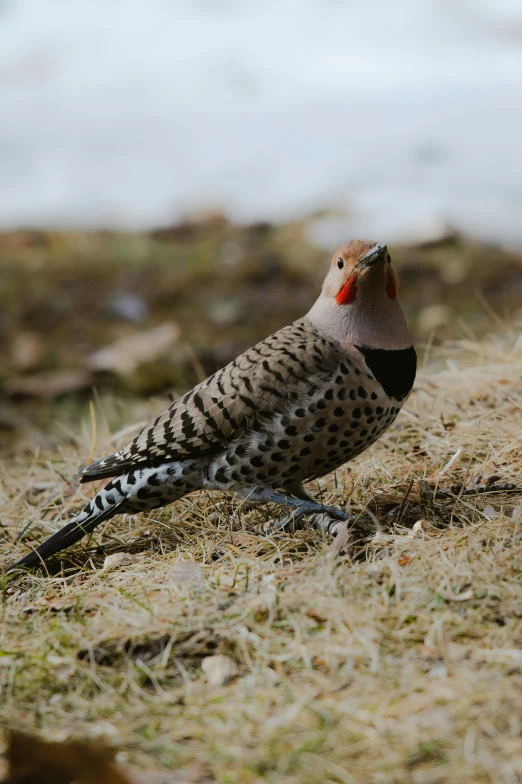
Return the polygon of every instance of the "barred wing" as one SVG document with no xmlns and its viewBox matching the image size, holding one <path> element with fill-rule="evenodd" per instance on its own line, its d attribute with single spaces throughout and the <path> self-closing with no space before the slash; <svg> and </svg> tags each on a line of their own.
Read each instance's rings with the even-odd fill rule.
<svg viewBox="0 0 522 784">
<path fill-rule="evenodd" d="M 266 424 L 275 413 L 286 409 L 303 395 L 327 381 L 339 363 L 341 350 L 338 344 L 317 334 L 308 320 L 303 318 L 282 329 L 246 351 L 228 365 L 175 401 L 123 449 L 78 471 L 82 481 L 112 476 L 133 469 L 173 460 L 207 456 L 227 448 L 244 434 Z"/>
</svg>

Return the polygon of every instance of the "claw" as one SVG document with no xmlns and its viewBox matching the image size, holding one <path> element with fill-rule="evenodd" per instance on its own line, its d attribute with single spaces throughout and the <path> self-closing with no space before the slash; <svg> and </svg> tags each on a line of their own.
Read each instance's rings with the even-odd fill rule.
<svg viewBox="0 0 522 784">
<path fill-rule="evenodd" d="M 347 528 L 347 524 L 355 520 L 355 516 L 334 507 L 326 507 L 320 512 L 308 512 L 305 510 L 294 510 L 291 514 L 279 519 L 275 521 L 269 521 L 263 525 L 263 534 L 270 535 L 282 531 L 288 528 L 296 530 L 303 530 L 307 528 L 312 527 L 325 533 L 332 536 L 336 536 L 340 531 Z"/>
</svg>

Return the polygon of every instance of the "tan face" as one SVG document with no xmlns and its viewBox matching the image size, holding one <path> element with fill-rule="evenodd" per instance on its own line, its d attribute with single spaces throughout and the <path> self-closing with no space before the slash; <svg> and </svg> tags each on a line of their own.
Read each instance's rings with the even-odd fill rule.
<svg viewBox="0 0 522 784">
<path fill-rule="evenodd" d="M 340 307 L 348 306 L 357 301 L 361 302 L 367 297 L 374 297 L 380 294 L 392 299 L 397 298 L 397 276 L 391 265 L 391 261 L 386 245 L 370 241 L 356 240 L 348 243 L 337 250 L 333 257 L 330 269 L 323 287 L 323 294 L 334 299 Z"/>
</svg>

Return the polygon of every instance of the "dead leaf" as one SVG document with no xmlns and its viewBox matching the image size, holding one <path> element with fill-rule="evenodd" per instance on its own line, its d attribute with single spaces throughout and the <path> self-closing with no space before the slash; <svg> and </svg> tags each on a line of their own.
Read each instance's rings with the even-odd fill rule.
<svg viewBox="0 0 522 784">
<path fill-rule="evenodd" d="M 223 654 L 219 654 L 203 658 L 201 667 L 207 678 L 209 685 L 214 686 L 219 686 L 223 685 L 236 676 L 238 672 L 237 664 L 229 657 Z"/>
<path fill-rule="evenodd" d="M 347 551 L 349 549 L 350 539 L 350 532 L 347 522 L 340 522 L 338 526 L 338 530 L 332 542 L 328 548 L 326 553 L 326 557 L 332 559 L 340 555 L 343 551 Z"/>
<path fill-rule="evenodd" d="M 325 659 L 321 657 L 317 656 L 314 656 L 312 663 L 314 667 L 314 668 L 321 669 L 327 668 L 327 663 Z"/>
<path fill-rule="evenodd" d="M 87 360 L 89 368 L 96 371 L 107 371 L 126 376 L 132 375 L 137 368 L 146 362 L 150 362 L 168 351 L 178 340 L 180 333 L 180 328 L 169 321 L 150 330 L 121 337 L 112 344 L 101 349 L 92 354 Z"/>
<path fill-rule="evenodd" d="M 43 356 L 43 345 L 41 337 L 37 332 L 25 331 L 16 335 L 13 340 L 11 348 L 11 358 L 14 365 L 19 371 L 25 371 L 37 365 Z"/>
<path fill-rule="evenodd" d="M 15 731 L 8 731 L 6 757 L 7 765 L 7 776 L 1 784 L 209 784 L 215 780 L 211 770 L 206 764 L 197 762 L 173 771 L 143 771 L 134 767 L 124 768 L 114 763 L 111 751 L 102 745 L 77 741 L 49 742 L 39 738 Z"/>
<path fill-rule="evenodd" d="M 305 615 L 306 617 L 310 618 L 319 624 L 324 624 L 328 620 L 324 617 L 318 612 L 311 608 L 306 610 Z"/>
<path fill-rule="evenodd" d="M 102 571 L 119 568 L 123 566 L 128 565 L 136 561 L 136 557 L 128 553 L 116 552 L 105 557 L 102 569 Z"/>
<path fill-rule="evenodd" d="M 103 747 L 72 741 L 62 742 L 49 742 L 18 732 L 12 731 L 8 733 L 7 748 L 8 774 L 4 784 L 71 784 L 76 781 L 80 784 L 131 784 L 131 780 L 112 763 L 108 750 Z"/>
<path fill-rule="evenodd" d="M 420 536 L 426 531 L 429 526 L 429 521 L 425 519 L 420 519 L 413 524 L 412 531 L 412 536 Z"/>
<path fill-rule="evenodd" d="M 36 375 L 15 377 L 7 380 L 4 389 L 6 396 L 23 396 L 50 399 L 89 387 L 92 383 L 91 375 L 85 371 L 72 371 L 64 371 L 43 373 Z"/>
</svg>

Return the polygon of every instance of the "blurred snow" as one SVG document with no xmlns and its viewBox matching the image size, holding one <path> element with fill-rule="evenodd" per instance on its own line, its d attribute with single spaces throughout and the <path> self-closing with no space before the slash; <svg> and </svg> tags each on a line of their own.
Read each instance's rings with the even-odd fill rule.
<svg viewBox="0 0 522 784">
<path fill-rule="evenodd" d="M 318 222 L 316 236 L 325 243 L 355 235 L 391 239 L 431 236 L 447 224 L 482 238 L 522 244 L 522 2 L 516 0 L 229 0 L 0 0 L 0 226 L 107 227 L 137 228 L 168 224 L 201 209 L 222 209 L 235 220 L 283 220 L 325 209 L 338 211 L 339 218 Z"/>
</svg>

